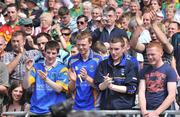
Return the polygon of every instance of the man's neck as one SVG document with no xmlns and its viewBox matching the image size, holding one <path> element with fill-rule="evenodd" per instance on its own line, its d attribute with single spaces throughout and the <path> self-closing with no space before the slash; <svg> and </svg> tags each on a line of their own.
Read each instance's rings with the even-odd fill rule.
<svg viewBox="0 0 180 117">
<path fill-rule="evenodd" d="M 161 67 L 164 63 L 161 59 L 157 64 L 152 67 L 158 68 Z"/>
<path fill-rule="evenodd" d="M 90 53 L 90 49 L 86 54 L 82 55 L 82 58 L 85 62 L 88 58 Z"/>
<path fill-rule="evenodd" d="M 110 26 L 106 26 L 106 29 L 111 30 L 116 26 L 114 24 Z"/>
</svg>

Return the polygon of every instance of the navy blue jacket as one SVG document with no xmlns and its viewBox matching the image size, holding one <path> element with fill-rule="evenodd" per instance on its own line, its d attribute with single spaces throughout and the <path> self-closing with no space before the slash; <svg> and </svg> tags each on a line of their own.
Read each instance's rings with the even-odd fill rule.
<svg viewBox="0 0 180 117">
<path fill-rule="evenodd" d="M 105 27 L 102 32 L 98 29 L 95 30 L 92 34 L 93 39 L 93 43 L 94 43 L 99 40 L 100 41 L 105 42 L 109 42 L 112 38 L 117 37 L 121 37 L 121 36 L 129 38 L 128 37 L 126 31 L 123 30 L 117 27 L 113 27 L 115 28 L 111 31 L 110 35 L 109 33 L 106 29 Z"/>
<path fill-rule="evenodd" d="M 113 65 L 112 58 L 110 57 L 107 59 L 101 62 L 98 67 L 95 75 L 94 82 L 98 90 L 99 88 L 99 84 L 103 82 L 104 81 L 104 77 L 103 76 L 107 75 L 109 72 L 109 76 L 113 78 L 113 84 L 127 87 L 127 92 L 125 93 L 121 93 L 111 90 L 108 88 L 102 91 L 100 91 L 102 95 L 101 94 L 100 105 L 100 109 L 105 110 L 115 110 L 126 109 L 130 109 L 134 106 L 135 100 L 136 91 L 138 83 L 138 81 L 136 77 L 136 74 L 134 70 L 134 66 L 133 63 L 124 56 L 123 56 L 121 60 L 120 64 L 119 64 L 115 66 Z"/>
</svg>

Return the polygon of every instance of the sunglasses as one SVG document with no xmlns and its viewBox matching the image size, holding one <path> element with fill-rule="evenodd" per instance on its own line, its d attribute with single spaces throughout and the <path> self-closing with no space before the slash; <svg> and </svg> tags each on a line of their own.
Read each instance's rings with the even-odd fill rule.
<svg viewBox="0 0 180 117">
<path fill-rule="evenodd" d="M 33 25 L 31 24 L 27 24 L 29 25 L 23 25 L 26 27 L 33 27 Z"/>
<path fill-rule="evenodd" d="M 68 36 L 72 33 L 62 33 L 62 35 Z"/>
<path fill-rule="evenodd" d="M 83 25 L 85 23 L 82 21 L 77 21 L 77 24 L 79 24 Z"/>
</svg>

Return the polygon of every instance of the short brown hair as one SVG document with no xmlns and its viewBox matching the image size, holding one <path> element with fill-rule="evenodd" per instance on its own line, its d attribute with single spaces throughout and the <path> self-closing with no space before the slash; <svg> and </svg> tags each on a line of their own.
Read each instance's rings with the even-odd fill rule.
<svg viewBox="0 0 180 117">
<path fill-rule="evenodd" d="M 121 43 L 121 47 L 124 47 L 125 46 L 125 42 L 123 38 L 124 37 L 115 37 L 111 39 L 110 42 L 111 43 L 116 43 L 120 42 Z"/>
<path fill-rule="evenodd" d="M 92 37 L 90 33 L 86 31 L 84 31 L 80 33 L 76 36 L 76 40 L 82 40 L 86 38 L 88 38 L 89 43 L 93 42 L 92 41 Z"/>
</svg>

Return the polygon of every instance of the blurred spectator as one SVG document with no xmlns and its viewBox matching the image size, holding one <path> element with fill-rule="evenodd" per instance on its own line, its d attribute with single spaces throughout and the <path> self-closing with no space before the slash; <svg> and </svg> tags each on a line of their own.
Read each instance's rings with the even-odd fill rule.
<svg viewBox="0 0 180 117">
<path fill-rule="evenodd" d="M 33 44 L 35 43 L 35 39 L 33 35 L 34 33 L 34 29 L 32 19 L 28 18 L 22 18 L 24 19 L 20 19 L 19 23 L 21 26 L 21 31 L 22 29 L 25 33 L 26 37 L 25 36 L 26 40 L 25 47 L 26 50 L 37 49 L 38 48 L 37 45 Z"/>
<path fill-rule="evenodd" d="M 55 4 L 59 1 L 55 0 L 47 0 L 47 12 L 48 12 L 52 14 L 53 14 L 53 11 Z"/>
<path fill-rule="evenodd" d="M 130 4 L 131 0 L 121 0 L 123 1 L 122 4 L 123 13 L 126 13 L 130 11 Z"/>
<path fill-rule="evenodd" d="M 106 47 L 103 42 L 97 41 L 93 46 L 93 50 L 97 53 L 101 55 L 103 58 L 103 60 L 108 58 L 109 54 L 109 51 Z"/>
<path fill-rule="evenodd" d="M 180 32 L 178 32 L 176 33 L 172 36 L 172 42 L 171 43 L 174 48 L 174 52 L 175 64 L 174 62 L 175 68 L 177 69 L 178 81 L 180 79 L 179 75 L 180 77 L 180 48 L 179 47 L 180 43 L 180 39 L 179 41 L 180 37 Z"/>
<path fill-rule="evenodd" d="M 87 18 L 88 16 L 88 22 L 91 21 L 92 17 L 91 15 L 92 9 L 93 7 L 91 2 L 90 1 L 86 1 L 82 3 L 83 7 L 83 16 L 84 14 Z"/>
<path fill-rule="evenodd" d="M 78 47 L 75 45 L 73 45 L 71 51 L 71 56 L 74 56 L 78 54 L 79 52 Z"/>
<path fill-rule="evenodd" d="M 40 18 L 39 20 L 40 15 L 44 12 L 43 11 L 39 6 L 38 8 L 37 1 L 38 0 L 26 0 L 27 7 L 28 8 L 23 10 L 24 12 L 27 16 L 29 18 L 33 20 L 33 25 L 34 27 L 38 27 L 40 24 Z"/>
<path fill-rule="evenodd" d="M 97 6 L 98 7 L 93 7 L 92 12 L 92 17 L 91 21 L 88 22 L 88 25 L 91 30 L 92 31 L 93 31 L 99 27 L 100 20 L 102 16 L 102 8 L 101 8 Z"/>
<path fill-rule="evenodd" d="M 40 33 L 43 32 L 47 33 L 51 33 L 53 20 L 53 17 L 51 13 L 49 13 L 45 12 L 41 14 L 40 19 L 40 26 L 35 28 L 34 36 L 35 36 Z"/>
<path fill-rule="evenodd" d="M 0 98 L 0 112 L 2 112 L 2 106 L 5 94 L 6 96 L 8 92 L 9 82 L 9 75 L 8 70 L 5 64 L 1 62 L 0 63 L 0 67 L 1 65 L 0 70 L 0 95 L 1 93 Z"/>
<path fill-rule="evenodd" d="M 58 2 L 56 2 L 53 9 L 53 25 L 56 24 L 60 24 L 60 20 L 61 22 L 60 17 L 60 15 L 59 17 L 58 12 L 59 8 L 63 6 L 62 3 Z"/>
<path fill-rule="evenodd" d="M 7 6 L 2 2 L 0 2 L 0 27 L 6 23 L 6 21 L 3 15 L 3 11 Z"/>
<path fill-rule="evenodd" d="M 25 103 L 27 102 L 25 95 L 26 97 L 26 92 L 24 88 L 23 87 L 22 83 L 17 82 L 13 82 L 9 88 L 8 91 L 8 100 L 7 105 L 6 103 L 3 107 L 3 112 L 8 112 L 23 111 L 29 111 L 29 104 Z"/>
<path fill-rule="evenodd" d="M 72 32 L 78 31 L 77 30 L 76 19 L 71 18 L 70 13 L 68 8 L 63 6 L 63 7 L 60 8 L 58 12 L 59 15 L 61 19 L 61 23 L 60 26 L 61 28 L 65 27 L 70 28 Z"/>
<path fill-rule="evenodd" d="M 6 43 L 4 35 L 0 35 L 0 59 L 1 61 L 6 52 L 5 49 L 7 45 L 7 41 Z"/>
<path fill-rule="evenodd" d="M 18 24 L 19 19 L 18 18 L 18 10 L 19 10 L 15 4 L 9 4 L 7 7 L 7 11 L 8 19 L 9 21 L 0 28 L 0 34 L 3 34 L 5 36 L 5 40 L 8 42 L 9 42 L 12 36 L 12 33 L 18 30 L 20 30 L 20 26 Z"/>
<path fill-rule="evenodd" d="M 72 0 L 73 6 L 74 7 L 70 9 L 70 14 L 72 18 L 76 18 L 81 15 L 83 14 L 83 10 L 81 2 L 83 1 L 80 0 Z"/>
</svg>

